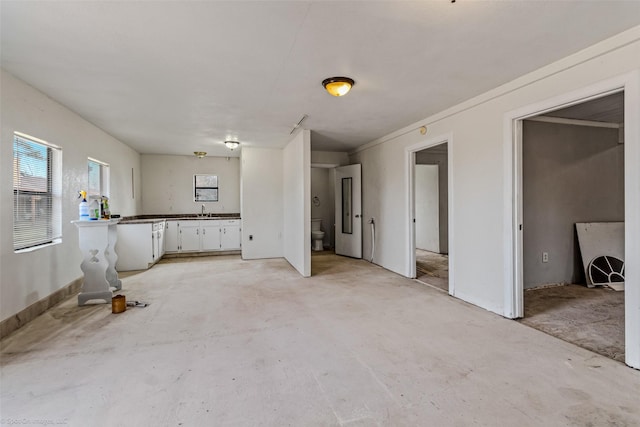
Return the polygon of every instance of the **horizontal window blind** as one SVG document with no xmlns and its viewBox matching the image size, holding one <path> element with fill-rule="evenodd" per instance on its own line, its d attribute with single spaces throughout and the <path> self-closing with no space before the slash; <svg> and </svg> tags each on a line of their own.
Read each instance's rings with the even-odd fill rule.
<svg viewBox="0 0 640 427">
<path fill-rule="evenodd" d="M 60 198 L 60 179 L 61 149 L 22 134 L 15 133 L 14 136 L 13 153 L 14 229 L 14 250 L 24 249 L 53 242 L 61 237 Z"/>
</svg>

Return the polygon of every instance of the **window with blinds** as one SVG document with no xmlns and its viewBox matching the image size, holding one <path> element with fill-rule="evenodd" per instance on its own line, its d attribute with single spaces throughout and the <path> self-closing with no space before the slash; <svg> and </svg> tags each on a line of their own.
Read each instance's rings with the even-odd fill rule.
<svg viewBox="0 0 640 427">
<path fill-rule="evenodd" d="M 13 153 L 14 229 L 14 251 L 22 250 L 59 241 L 61 237 L 61 178 L 61 152 L 59 148 L 33 137 L 16 132 L 14 136 Z"/>
</svg>

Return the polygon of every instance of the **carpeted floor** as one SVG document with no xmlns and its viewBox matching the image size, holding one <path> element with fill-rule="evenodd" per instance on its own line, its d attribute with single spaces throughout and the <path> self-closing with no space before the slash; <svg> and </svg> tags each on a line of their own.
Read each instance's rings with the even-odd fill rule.
<svg viewBox="0 0 640 427">
<path fill-rule="evenodd" d="M 448 278 L 449 274 L 448 267 L 448 256 L 420 249 L 416 249 L 416 277 L 419 281 L 427 283 L 440 289 L 448 292 Z"/>
<path fill-rule="evenodd" d="M 529 290 L 524 291 L 525 316 L 520 322 L 566 341 L 577 345 L 618 361 L 624 362 L 624 292 L 617 292 L 604 287 L 590 288 L 580 285 L 567 285 Z"/>
</svg>

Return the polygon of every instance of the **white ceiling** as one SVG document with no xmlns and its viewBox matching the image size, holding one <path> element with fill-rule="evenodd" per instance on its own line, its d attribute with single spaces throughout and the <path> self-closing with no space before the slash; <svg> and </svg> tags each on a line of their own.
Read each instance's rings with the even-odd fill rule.
<svg viewBox="0 0 640 427">
<path fill-rule="evenodd" d="M 624 123 L 624 92 L 620 92 L 561 109 L 546 113 L 545 116 L 601 122 L 619 124 Z"/>
<path fill-rule="evenodd" d="M 302 127 L 312 130 L 313 150 L 348 151 L 579 50 L 640 23 L 640 1 L 462 1 L 294 1 L 135 1 L 123 2 L 101 1 L 0 1 L 2 67 L 142 153 L 190 154 L 201 150 L 213 155 L 230 155 L 221 141 L 237 138 L 245 146 L 282 147 L 290 140 L 290 131 L 304 114 L 309 114 Z M 334 99 L 321 88 L 322 79 L 343 74 L 357 80 L 350 95 Z"/>
</svg>

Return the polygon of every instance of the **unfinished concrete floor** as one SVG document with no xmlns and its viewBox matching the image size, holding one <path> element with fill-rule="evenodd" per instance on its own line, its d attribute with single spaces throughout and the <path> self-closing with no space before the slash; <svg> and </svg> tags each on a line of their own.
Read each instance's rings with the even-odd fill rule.
<svg viewBox="0 0 640 427">
<path fill-rule="evenodd" d="M 524 294 L 525 317 L 520 321 L 527 325 L 610 358 L 624 362 L 624 292 L 618 292 L 605 287 L 588 288 L 584 286 L 575 284 L 527 290 Z"/>
<path fill-rule="evenodd" d="M 110 306 L 76 307 L 74 298 L 57 306 L 2 341 L 1 402 L 2 420 L 50 420 L 72 426 L 339 426 L 483 426 L 640 425 L 640 372 L 614 361 L 453 298 L 441 292 L 363 261 L 344 258 L 328 253 L 312 257 L 314 277 L 304 279 L 283 259 L 244 261 L 237 256 L 165 260 L 149 270 L 123 278 L 123 292 L 128 299 L 151 302 L 147 308 L 131 308 L 120 314 L 111 314 Z"/>
<path fill-rule="evenodd" d="M 426 283 L 444 291 L 449 292 L 448 278 L 449 274 L 448 267 L 448 256 L 443 254 L 436 253 L 420 249 L 416 249 L 416 270 L 417 280 Z"/>
</svg>

